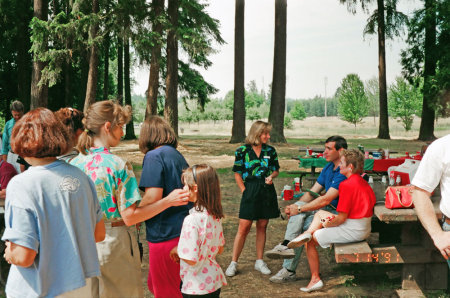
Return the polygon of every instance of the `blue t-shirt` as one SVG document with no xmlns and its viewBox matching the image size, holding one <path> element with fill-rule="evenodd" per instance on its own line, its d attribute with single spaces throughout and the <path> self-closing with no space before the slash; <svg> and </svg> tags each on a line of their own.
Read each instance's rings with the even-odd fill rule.
<svg viewBox="0 0 450 298">
<path fill-rule="evenodd" d="M 344 175 L 340 174 L 340 169 L 339 165 L 335 170 L 333 170 L 334 166 L 334 162 L 329 162 L 323 169 L 320 174 L 317 180 L 317 181 L 321 186 L 325 188 L 325 191 L 329 191 L 327 190 L 332 187 L 333 188 L 337 190 L 339 190 L 339 184 L 347 178 Z M 330 204 L 334 206 L 336 208 L 338 203 L 339 197 L 335 198 Z"/>
<path fill-rule="evenodd" d="M 163 188 L 163 199 L 175 189 L 183 188 L 181 181 L 181 175 L 183 170 L 189 167 L 184 157 L 173 146 L 165 145 L 146 153 L 143 162 L 143 169 L 139 186 L 141 190 L 145 191 L 145 188 L 154 187 Z M 190 207 L 192 209 L 192 203 L 184 206 L 170 207 L 159 214 L 151 218 L 146 221 L 146 237 L 148 242 L 157 243 L 167 241 L 175 238 L 180 235 L 184 218 L 188 215 Z"/>
<path fill-rule="evenodd" d="M 8 240 L 14 243 L 31 249 L 37 252 L 34 262 L 30 267 L 25 268 L 13 265 L 11 266 L 6 286 L 7 297 L 54 297 L 84 286 L 86 278 L 100 275 L 100 268 L 98 259 L 94 234 L 96 224 L 103 218 L 97 197 L 94 185 L 87 175 L 75 167 L 59 160 L 44 166 L 33 166 L 23 173 L 14 177 L 8 185 L 6 196 L 5 217 L 5 231 L 1 240 Z"/>
</svg>

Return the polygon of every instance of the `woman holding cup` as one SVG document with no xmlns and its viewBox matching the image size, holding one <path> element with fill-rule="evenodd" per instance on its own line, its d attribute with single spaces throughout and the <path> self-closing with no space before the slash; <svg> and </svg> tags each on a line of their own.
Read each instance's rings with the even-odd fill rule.
<svg viewBox="0 0 450 298">
<path fill-rule="evenodd" d="M 237 262 L 243 248 L 247 236 L 254 220 L 256 220 L 256 248 L 257 258 L 254 269 L 264 274 L 270 274 L 271 272 L 264 261 L 262 260 L 266 237 L 266 230 L 269 219 L 278 217 L 279 215 L 276 192 L 273 183 L 273 178 L 277 177 L 279 173 L 279 166 L 277 154 L 275 148 L 267 144 L 270 138 L 271 124 L 261 121 L 256 121 L 252 126 L 245 141 L 245 145 L 238 148 L 235 153 L 235 161 L 233 169 L 235 173 L 235 180 L 242 193 L 239 215 L 239 225 L 233 247 L 232 261 L 227 269 L 225 274 L 230 277 L 235 275 L 237 271 Z"/>
</svg>

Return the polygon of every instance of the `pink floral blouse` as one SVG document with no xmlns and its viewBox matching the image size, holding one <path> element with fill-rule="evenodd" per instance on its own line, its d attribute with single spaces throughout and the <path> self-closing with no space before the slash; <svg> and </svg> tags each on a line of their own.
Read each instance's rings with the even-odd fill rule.
<svg viewBox="0 0 450 298">
<path fill-rule="evenodd" d="M 184 220 L 178 246 L 178 254 L 181 259 L 195 261 L 196 265 L 192 266 L 180 259 L 180 275 L 183 283 L 181 291 L 186 294 L 197 295 L 201 295 L 214 292 L 227 284 L 224 273 L 216 260 L 216 256 L 219 250 L 219 247 L 224 246 L 225 242 L 221 220 L 213 218 L 206 210 L 197 211 L 193 207 L 188 215 Z"/>
</svg>

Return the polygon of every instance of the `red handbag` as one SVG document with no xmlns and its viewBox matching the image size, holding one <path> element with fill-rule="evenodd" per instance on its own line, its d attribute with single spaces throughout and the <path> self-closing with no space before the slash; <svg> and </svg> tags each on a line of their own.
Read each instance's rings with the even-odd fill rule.
<svg viewBox="0 0 450 298">
<path fill-rule="evenodd" d="M 389 186 L 385 192 L 385 207 L 389 209 L 395 209 L 414 208 L 412 198 L 412 186 Z"/>
</svg>

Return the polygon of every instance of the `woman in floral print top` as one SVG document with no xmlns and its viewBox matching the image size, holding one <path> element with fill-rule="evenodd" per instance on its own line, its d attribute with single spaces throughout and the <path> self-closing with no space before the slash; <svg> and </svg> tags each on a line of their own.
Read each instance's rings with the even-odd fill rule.
<svg viewBox="0 0 450 298">
<path fill-rule="evenodd" d="M 230 277 L 235 275 L 237 271 L 237 262 L 243 248 L 247 236 L 254 220 L 256 220 L 256 247 L 257 259 L 255 263 L 255 270 L 267 275 L 271 273 L 266 263 L 262 260 L 266 237 L 266 229 L 270 218 L 275 218 L 279 216 L 279 212 L 276 193 L 272 179 L 278 176 L 279 166 L 277 154 L 275 148 L 267 144 L 270 138 L 271 124 L 261 121 L 257 121 L 251 127 L 245 142 L 246 144 L 237 149 L 235 155 L 235 162 L 233 167 L 236 182 L 242 193 L 239 214 L 239 226 L 235 239 L 233 248 L 232 261 L 227 269 L 225 274 Z"/>
<path fill-rule="evenodd" d="M 93 293 L 93 296 L 110 297 L 143 297 L 143 291 L 141 279 L 140 256 L 136 238 L 136 229 L 134 225 L 154 216 L 172 206 L 186 205 L 188 201 L 188 192 L 181 190 L 175 190 L 164 198 L 155 204 L 139 207 L 138 204 L 141 200 L 136 179 L 130 163 L 111 153 L 110 148 L 118 145 L 123 135 L 123 127 L 130 119 L 131 115 L 129 107 L 123 107 L 111 101 L 101 101 L 93 104 L 87 112 L 83 121 L 86 130 L 80 135 L 77 148 L 80 154 L 69 162 L 83 170 L 94 182 L 106 227 L 106 235 L 105 240 L 97 244 L 97 249 L 102 275 L 93 281 L 97 285 L 98 293 Z"/>
</svg>

